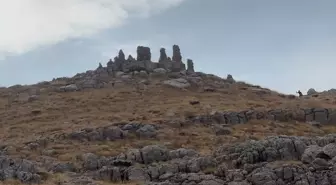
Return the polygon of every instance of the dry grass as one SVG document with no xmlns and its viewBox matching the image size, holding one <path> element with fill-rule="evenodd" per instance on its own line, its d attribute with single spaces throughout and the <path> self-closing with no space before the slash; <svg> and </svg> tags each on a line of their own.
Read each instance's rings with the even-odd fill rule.
<svg viewBox="0 0 336 185">
<path fill-rule="evenodd" d="M 6 91 L 0 92 L 0 137 L 3 144 L 9 144 L 15 148 L 10 150 L 10 154 L 33 158 L 40 155 L 47 150 L 53 151 L 49 154 L 61 161 L 74 161 L 77 156 L 85 152 L 91 152 L 106 156 L 116 155 L 132 147 L 140 147 L 150 144 L 163 143 L 173 148 L 182 147 L 194 148 L 202 153 L 208 153 L 219 144 L 235 142 L 253 138 L 260 139 L 266 136 L 278 134 L 297 135 L 318 135 L 336 131 L 336 127 L 332 126 L 320 129 L 315 128 L 306 124 L 296 123 L 275 123 L 264 121 L 252 122 L 248 124 L 233 126 L 233 135 L 223 136 L 215 136 L 209 127 L 201 126 L 191 126 L 184 128 L 167 128 L 160 133 L 157 139 L 131 139 L 109 142 L 88 142 L 84 143 L 66 140 L 53 142 L 45 148 L 33 151 L 22 148 L 24 142 L 30 141 L 63 133 L 69 133 L 79 129 L 102 126 L 115 122 L 128 121 L 134 121 L 148 123 L 158 123 L 162 120 L 170 119 L 181 120 L 189 116 L 201 114 L 207 114 L 214 110 L 228 111 L 252 109 L 288 108 L 293 109 L 308 107 L 336 107 L 334 97 L 302 98 L 291 99 L 281 96 L 277 93 L 265 90 L 254 90 L 241 84 L 237 84 L 228 89 L 220 89 L 216 92 L 201 92 L 197 89 L 179 90 L 152 83 L 143 94 L 137 92 L 134 87 L 127 85 L 119 85 L 118 88 L 91 89 L 79 92 L 59 93 L 42 91 L 38 100 L 31 102 L 27 101 L 28 94 L 23 93 L 17 98 L 12 99 Z M 202 104 L 193 106 L 189 104 L 189 100 L 198 100 Z M 10 107 L 7 102 L 11 102 Z"/>
</svg>

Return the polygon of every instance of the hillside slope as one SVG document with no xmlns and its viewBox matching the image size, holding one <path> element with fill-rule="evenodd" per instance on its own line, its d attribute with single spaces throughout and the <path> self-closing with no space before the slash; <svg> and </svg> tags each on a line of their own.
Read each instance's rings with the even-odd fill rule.
<svg viewBox="0 0 336 185">
<path fill-rule="evenodd" d="M 103 85 L 82 89 L 79 84 L 91 74 L 100 73 L 104 67 L 100 66 L 96 70 L 77 75 L 71 78 L 60 78 L 47 82 L 25 86 L 19 85 L 0 89 L 0 121 L 2 128 L 0 132 L 1 141 L 2 165 L 0 174 L 3 180 L 8 180 L 7 184 L 19 183 L 10 179 L 11 175 L 23 182 L 41 182 L 47 184 L 75 184 L 86 180 L 86 184 L 93 183 L 116 184 L 123 180 L 129 183 L 141 181 L 156 181 L 162 185 L 179 184 L 173 177 L 177 172 L 162 173 L 160 177 L 146 176 L 142 166 L 149 170 L 148 165 L 156 161 L 168 161 L 172 159 L 187 157 L 185 160 L 201 160 L 202 164 L 192 164 L 200 167 L 191 166 L 192 170 L 179 171 L 179 173 L 192 176 L 191 172 L 196 173 L 203 171 L 206 175 L 211 175 L 212 183 L 216 185 L 235 181 L 248 184 L 259 184 L 258 180 L 231 179 L 227 175 L 219 174 L 218 170 L 224 165 L 234 165 L 230 167 L 239 170 L 240 166 L 231 164 L 234 158 L 218 162 L 213 161 L 221 147 L 253 140 L 261 142 L 269 136 L 286 135 L 291 140 L 296 140 L 300 136 L 312 137 L 330 134 L 336 130 L 333 122 L 336 118 L 334 114 L 335 96 L 308 96 L 300 97 L 282 94 L 261 87 L 234 81 L 230 74 L 226 80 L 212 75 L 196 72 L 171 72 L 160 69 L 146 73 L 141 70 L 135 73 L 126 72 L 113 76 L 104 76 L 99 83 Z M 183 184 L 212 184 L 204 180 L 211 177 L 199 175 L 203 177 L 198 181 Z M 299 156 L 291 157 L 291 166 L 296 159 L 302 166 Z M 263 162 L 258 156 L 256 161 L 244 161 L 241 163 Z M 287 158 L 275 156 L 275 159 L 287 160 Z M 213 156 L 209 158 L 200 159 L 199 156 Z M 327 143 L 319 144 L 321 148 L 333 141 Z M 8 175 L 14 167 L 15 174 Z M 282 138 L 274 138 L 285 143 Z M 291 183 L 290 179 L 284 179 Z M 134 165 L 132 161 L 140 166 Z"/>
</svg>

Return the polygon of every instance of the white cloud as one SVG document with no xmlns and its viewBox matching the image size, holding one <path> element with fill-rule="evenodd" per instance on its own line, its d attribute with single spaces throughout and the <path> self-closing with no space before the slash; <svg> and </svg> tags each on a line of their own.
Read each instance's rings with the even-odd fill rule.
<svg viewBox="0 0 336 185">
<path fill-rule="evenodd" d="M 95 34 L 104 29 L 113 28 L 120 26 L 129 18 L 133 16 L 137 16 L 146 17 L 164 10 L 173 6 L 179 5 L 184 0 L 0 0 L 0 55 L 11 54 L 20 54 L 44 45 L 56 43 L 70 38 L 83 37 L 89 36 Z"/>
</svg>

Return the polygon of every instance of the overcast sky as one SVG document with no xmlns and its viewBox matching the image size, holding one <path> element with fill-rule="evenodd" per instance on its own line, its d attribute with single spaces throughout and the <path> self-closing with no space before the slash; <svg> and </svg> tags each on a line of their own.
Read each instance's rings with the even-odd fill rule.
<svg viewBox="0 0 336 185">
<path fill-rule="evenodd" d="M 160 47 L 166 47 L 169 56 L 173 44 L 179 44 L 184 60 L 191 57 L 194 61 L 196 70 L 217 75 L 224 77 L 228 74 L 232 74 L 234 78 L 273 89 L 284 93 L 294 93 L 299 89 L 304 92 L 313 87 L 318 90 L 336 88 L 336 75 L 334 71 L 336 67 L 336 0 L 206 0 L 73 0 L 0 0 L 0 85 L 7 86 L 15 84 L 28 84 L 46 80 L 50 80 L 54 77 L 71 76 L 89 69 L 95 69 L 100 61 L 105 65 L 109 58 L 113 58 L 121 48 L 128 54 L 135 54 L 137 45 L 143 45 L 150 46 L 154 60 L 158 60 Z"/>
</svg>

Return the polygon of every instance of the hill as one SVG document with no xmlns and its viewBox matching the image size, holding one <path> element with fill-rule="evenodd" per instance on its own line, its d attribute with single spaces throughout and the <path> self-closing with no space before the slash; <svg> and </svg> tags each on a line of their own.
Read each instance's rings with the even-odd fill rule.
<svg viewBox="0 0 336 185">
<path fill-rule="evenodd" d="M 191 185 L 196 184 L 212 185 L 223 184 L 310 184 L 324 182 L 335 184 L 332 168 L 336 151 L 334 134 L 335 128 L 335 97 L 330 94 L 318 94 L 300 97 L 282 94 L 259 86 L 235 81 L 231 75 L 224 79 L 213 75 L 195 71 L 192 59 L 187 59 L 187 65 L 183 64 L 180 48 L 174 44 L 172 58 L 167 57 L 165 49 L 161 48 L 159 62 L 152 62 L 150 48 L 141 46 L 137 48 L 137 59 L 130 56 L 126 59 L 122 51 L 104 67 L 100 63 L 97 69 L 78 74 L 69 78 L 57 78 L 50 81 L 26 86 L 18 85 L 0 89 L 1 156 L 0 175 L 5 184 L 35 183 L 50 184 L 131 184 L 141 183 L 166 185 L 175 184 Z"/>
</svg>

